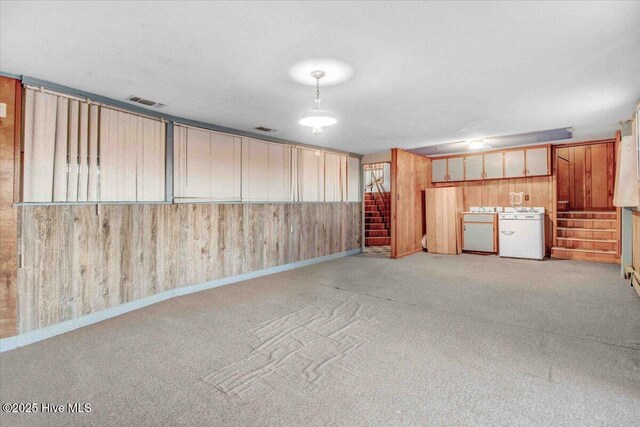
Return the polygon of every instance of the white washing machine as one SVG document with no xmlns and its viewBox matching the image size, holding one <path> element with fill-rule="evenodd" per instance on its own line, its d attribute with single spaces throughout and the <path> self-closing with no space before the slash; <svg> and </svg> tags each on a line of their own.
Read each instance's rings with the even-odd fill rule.
<svg viewBox="0 0 640 427">
<path fill-rule="evenodd" d="M 504 208 L 504 212 L 499 214 L 499 255 L 502 257 L 525 258 L 542 260 L 545 255 L 545 239 L 544 222 L 545 211 L 544 207 L 535 207 L 533 208 Z"/>
</svg>

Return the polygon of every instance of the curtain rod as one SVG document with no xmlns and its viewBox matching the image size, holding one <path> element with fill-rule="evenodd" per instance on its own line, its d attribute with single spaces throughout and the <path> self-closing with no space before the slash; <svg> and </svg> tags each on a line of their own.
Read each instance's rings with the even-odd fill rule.
<svg viewBox="0 0 640 427">
<path fill-rule="evenodd" d="M 94 105 L 129 114 L 135 115 L 159 122 L 165 123 L 164 118 L 142 113 L 131 111 L 130 110 L 102 103 L 103 102 L 97 102 L 89 98 L 81 97 L 67 94 L 62 92 L 56 91 L 40 86 L 35 86 L 27 84 L 23 84 L 23 88 L 24 87 L 28 89 L 66 98 L 77 101 L 86 103 L 90 105 Z"/>
</svg>

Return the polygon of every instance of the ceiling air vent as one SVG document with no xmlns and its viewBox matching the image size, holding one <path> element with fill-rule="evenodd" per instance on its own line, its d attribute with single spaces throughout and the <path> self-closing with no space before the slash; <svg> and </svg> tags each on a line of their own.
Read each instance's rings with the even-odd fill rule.
<svg viewBox="0 0 640 427">
<path fill-rule="evenodd" d="M 274 132 L 277 130 L 261 126 L 253 128 L 256 130 L 258 130 L 264 132 Z"/>
<path fill-rule="evenodd" d="M 150 100 L 135 96 L 131 95 L 127 100 L 128 101 L 140 104 L 147 106 L 151 106 L 157 108 L 161 108 L 165 106 L 165 104 L 160 103 Z"/>
</svg>

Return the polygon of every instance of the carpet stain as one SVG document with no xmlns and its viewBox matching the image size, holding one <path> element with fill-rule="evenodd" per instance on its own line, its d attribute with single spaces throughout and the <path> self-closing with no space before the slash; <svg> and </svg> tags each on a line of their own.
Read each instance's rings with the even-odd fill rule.
<svg viewBox="0 0 640 427">
<path fill-rule="evenodd" d="M 292 386 L 303 391 L 313 391 L 330 372 L 338 370 L 343 374 L 356 375 L 342 362 L 364 344 L 364 339 L 356 333 L 360 322 L 369 322 L 375 319 L 373 307 L 356 301 L 351 294 L 345 298 L 343 294 L 335 298 L 312 303 L 292 313 L 264 321 L 242 334 L 249 337 L 250 353 L 242 359 L 211 372 L 202 378 L 204 382 L 213 386 L 227 396 L 239 397 L 258 382 L 271 376 L 276 376 L 286 380 Z"/>
</svg>

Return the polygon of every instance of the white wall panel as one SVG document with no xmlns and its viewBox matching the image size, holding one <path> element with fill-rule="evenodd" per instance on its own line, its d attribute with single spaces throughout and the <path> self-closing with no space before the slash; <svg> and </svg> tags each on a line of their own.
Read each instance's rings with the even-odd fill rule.
<svg viewBox="0 0 640 427">
<path fill-rule="evenodd" d="M 174 197 L 181 202 L 197 199 L 201 200 L 240 201 L 241 193 L 242 141 L 240 137 L 214 132 L 199 128 L 175 125 L 174 130 Z"/>
<path fill-rule="evenodd" d="M 343 200 L 342 183 L 346 180 L 346 176 L 342 176 L 342 163 L 346 163 L 346 159 L 345 156 L 329 153 L 324 153 L 325 173 L 325 177 L 324 200 L 335 202 Z"/>
<path fill-rule="evenodd" d="M 347 200 L 350 202 L 356 202 L 361 201 L 360 176 L 360 159 L 353 157 L 349 157 L 348 160 L 347 166 L 348 182 L 347 187 L 348 195 Z"/>
<path fill-rule="evenodd" d="M 184 192 L 180 197 L 195 198 L 209 198 L 211 195 L 211 144 L 209 132 L 204 130 L 193 128 L 188 128 L 186 133 L 185 152 L 185 159 Z"/>
<path fill-rule="evenodd" d="M 101 201 L 164 201 L 164 187 L 165 177 L 164 162 L 165 154 L 164 143 L 165 139 L 164 124 L 160 121 L 108 108 L 100 107 L 99 144 L 99 197 Z"/>
<path fill-rule="evenodd" d="M 241 138 L 218 133 L 210 132 L 211 150 L 211 198 L 214 200 L 240 200 L 241 194 Z"/>
<path fill-rule="evenodd" d="M 291 188 L 291 146 L 248 138 L 245 138 L 243 142 L 242 185 L 242 201 L 292 201 Z"/>
<path fill-rule="evenodd" d="M 269 201 L 291 201 L 291 146 L 280 144 L 269 144 L 269 175 L 268 179 L 269 185 Z"/>
<path fill-rule="evenodd" d="M 41 91 L 27 90 L 25 96 L 24 159 L 23 199 L 27 202 L 53 202 L 54 158 L 55 154 L 58 97 Z"/>
<path fill-rule="evenodd" d="M 321 151 L 312 149 L 300 148 L 300 162 L 299 166 L 300 182 L 300 200 L 306 202 L 312 202 L 323 201 L 324 195 L 324 157 Z"/>
</svg>

